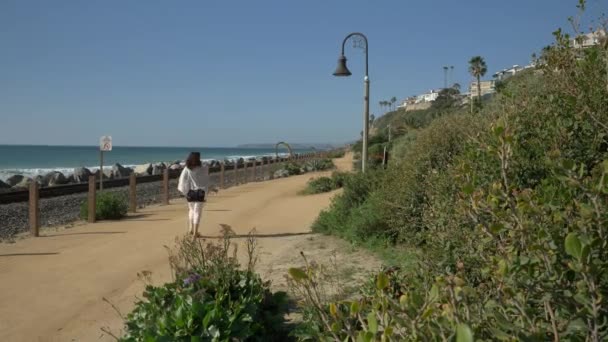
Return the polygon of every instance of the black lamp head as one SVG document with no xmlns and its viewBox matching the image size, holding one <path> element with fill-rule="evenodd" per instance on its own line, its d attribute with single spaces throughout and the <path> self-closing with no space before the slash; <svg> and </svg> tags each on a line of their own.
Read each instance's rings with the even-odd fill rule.
<svg viewBox="0 0 608 342">
<path fill-rule="evenodd" d="M 351 76 L 352 74 L 348 69 L 346 65 L 346 61 L 347 61 L 346 57 L 343 55 L 341 55 L 338 60 L 338 64 L 336 69 L 334 73 L 332 74 L 335 76 Z"/>
</svg>

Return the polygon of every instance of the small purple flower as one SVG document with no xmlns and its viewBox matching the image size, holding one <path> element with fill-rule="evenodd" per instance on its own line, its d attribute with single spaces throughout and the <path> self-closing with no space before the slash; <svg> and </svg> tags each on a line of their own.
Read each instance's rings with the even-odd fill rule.
<svg viewBox="0 0 608 342">
<path fill-rule="evenodd" d="M 199 274 L 198 274 L 194 273 L 192 274 L 183 280 L 184 286 L 186 286 L 195 283 L 202 278 L 201 277 Z"/>
</svg>

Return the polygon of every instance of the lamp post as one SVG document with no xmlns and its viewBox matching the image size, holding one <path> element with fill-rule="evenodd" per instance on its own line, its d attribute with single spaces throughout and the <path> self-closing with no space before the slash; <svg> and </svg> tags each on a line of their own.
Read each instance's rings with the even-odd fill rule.
<svg viewBox="0 0 608 342">
<path fill-rule="evenodd" d="M 344 38 L 342 45 L 341 54 L 338 60 L 338 65 L 333 75 L 336 76 L 352 76 L 346 65 L 347 60 L 344 54 L 345 45 L 348 39 L 354 36 L 362 39 L 365 44 L 363 48 L 365 52 L 365 70 L 364 85 L 365 89 L 364 98 L 364 115 L 362 157 L 362 172 L 366 172 L 369 124 L 369 91 L 370 81 L 368 75 L 368 41 L 366 35 L 357 32 L 351 33 Z"/>
</svg>

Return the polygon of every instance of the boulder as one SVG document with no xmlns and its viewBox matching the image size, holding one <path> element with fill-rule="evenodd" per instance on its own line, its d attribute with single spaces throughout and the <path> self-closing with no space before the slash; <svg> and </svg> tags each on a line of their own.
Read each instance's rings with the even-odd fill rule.
<svg viewBox="0 0 608 342">
<path fill-rule="evenodd" d="M 75 168 L 73 172 L 72 177 L 73 182 L 78 183 L 87 183 L 88 181 L 89 176 L 93 174 L 91 172 L 89 169 L 82 167 L 78 167 L 80 168 Z"/>
<path fill-rule="evenodd" d="M 34 179 L 34 181 L 38 183 L 40 187 L 45 187 L 49 184 L 48 183 L 46 179 L 45 176 L 39 175 L 37 175 Z"/>
<path fill-rule="evenodd" d="M 6 180 L 6 184 L 7 184 L 12 187 L 13 187 L 21 182 L 26 177 L 22 175 L 13 175 Z"/>
<path fill-rule="evenodd" d="M 56 171 L 54 171 L 49 173 L 44 176 L 44 185 L 47 186 L 54 186 L 66 184 L 68 183 L 68 179 L 63 175 L 63 173 Z"/>
<path fill-rule="evenodd" d="M 11 188 L 16 189 L 28 189 L 30 184 L 34 181 L 32 178 L 27 177 L 23 177 L 19 183 L 16 184 Z"/>
<path fill-rule="evenodd" d="M 117 163 L 113 165 L 111 170 L 113 179 L 114 178 L 124 178 L 129 177 L 132 172 L 133 174 L 133 170 L 129 168 L 125 167 L 118 163 Z"/>
<path fill-rule="evenodd" d="M 11 187 L 10 185 L 6 183 L 1 180 L 0 181 L 0 191 L 6 189 L 10 189 Z"/>
<path fill-rule="evenodd" d="M 157 163 L 159 164 L 154 164 L 152 168 L 152 175 L 161 175 L 166 168 L 167 168 L 165 164 L 163 163 Z"/>
<path fill-rule="evenodd" d="M 103 179 L 111 179 L 111 175 L 112 171 L 104 168 Z M 96 178 L 96 180 L 99 180 L 100 178 L 100 169 L 96 170 L 94 174 Z"/>
<path fill-rule="evenodd" d="M 136 174 L 137 175 L 143 175 L 141 176 L 151 175 L 153 167 L 151 163 L 149 163 L 145 164 L 139 165 L 135 167 L 134 171 Z"/>
</svg>

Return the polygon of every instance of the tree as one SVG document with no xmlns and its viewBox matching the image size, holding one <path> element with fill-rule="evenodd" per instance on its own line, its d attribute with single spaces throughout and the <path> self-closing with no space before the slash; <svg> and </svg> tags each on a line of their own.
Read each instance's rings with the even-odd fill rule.
<svg viewBox="0 0 608 342">
<path fill-rule="evenodd" d="M 384 102 L 385 101 L 379 101 L 379 105 L 381 110 L 379 111 L 382 112 L 383 112 Z"/>
<path fill-rule="evenodd" d="M 458 88 L 454 87 L 442 89 L 439 93 L 435 101 L 434 100 L 431 107 L 437 110 L 444 110 L 453 107 L 459 103 L 459 98 L 460 92 Z"/>
<path fill-rule="evenodd" d="M 454 89 L 458 91 L 459 92 L 460 92 L 461 86 L 459 83 L 455 83 L 452 85 L 452 89 Z"/>
<path fill-rule="evenodd" d="M 375 115 L 373 114 L 371 114 L 369 118 L 369 125 L 372 126 L 373 126 L 373 125 L 375 121 Z"/>
<path fill-rule="evenodd" d="M 487 66 L 485 60 L 480 56 L 473 56 L 469 62 L 469 71 L 471 75 L 477 79 L 478 101 L 479 104 L 481 104 L 481 78 L 486 74 L 487 70 Z"/>
<path fill-rule="evenodd" d="M 397 102 L 397 98 L 396 97 L 392 97 L 391 100 L 390 100 L 393 106 L 393 110 L 395 110 L 396 109 L 395 104 Z"/>
</svg>

